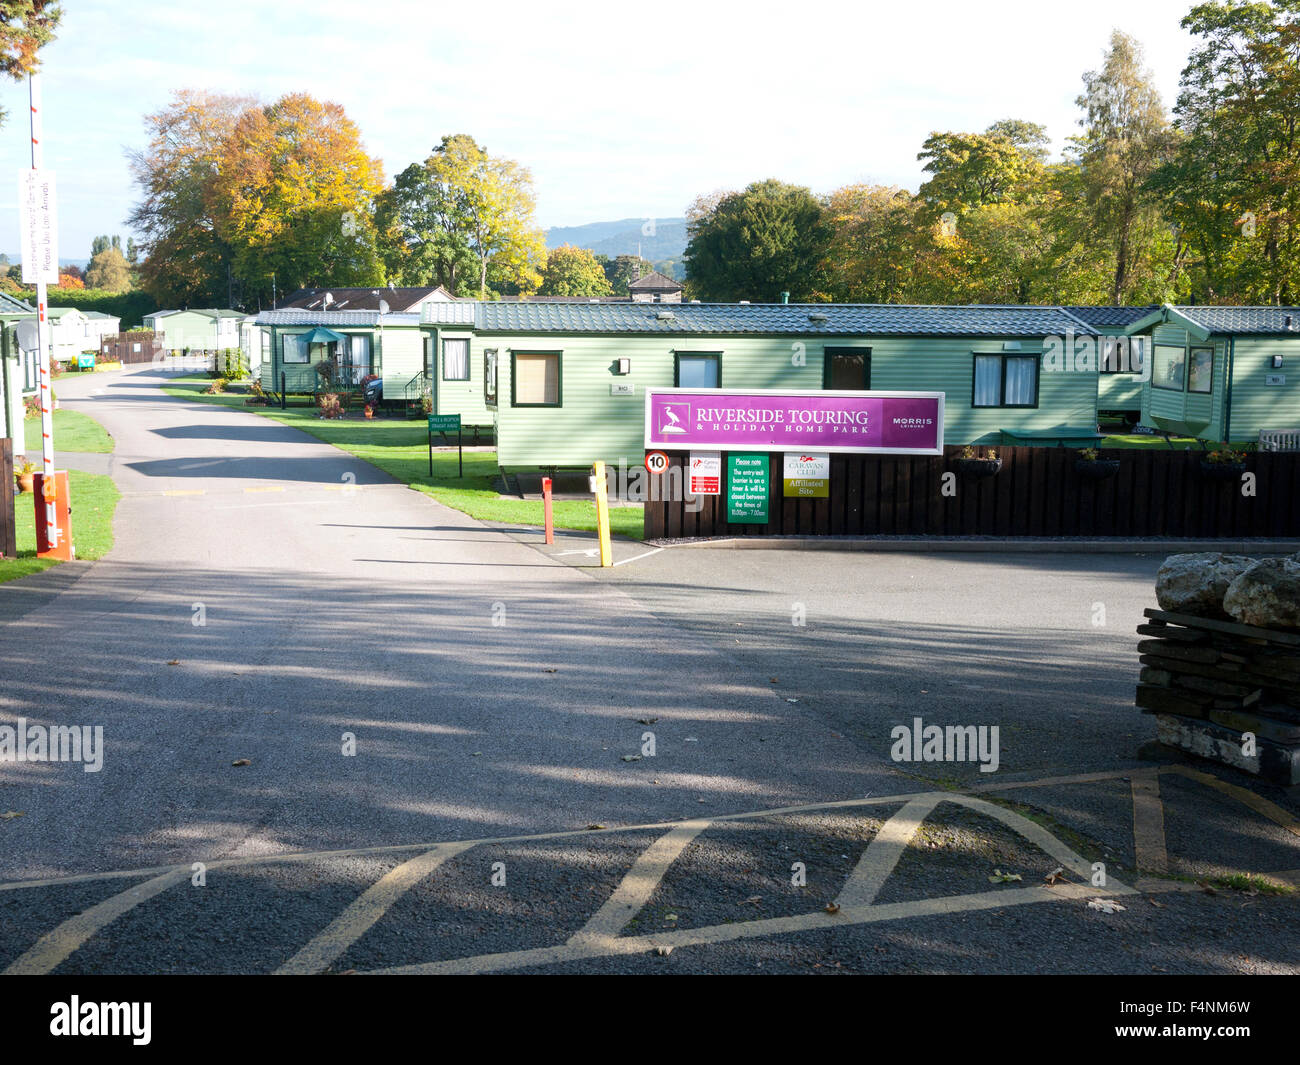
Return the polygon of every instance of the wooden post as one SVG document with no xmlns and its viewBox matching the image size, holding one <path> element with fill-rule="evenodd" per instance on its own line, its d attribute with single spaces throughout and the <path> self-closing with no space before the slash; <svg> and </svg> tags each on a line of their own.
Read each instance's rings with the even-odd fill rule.
<svg viewBox="0 0 1300 1065">
<path fill-rule="evenodd" d="M 0 441 L 0 557 L 12 559 L 16 557 L 15 489 L 13 454 L 13 439 L 3 437 Z"/>
</svg>

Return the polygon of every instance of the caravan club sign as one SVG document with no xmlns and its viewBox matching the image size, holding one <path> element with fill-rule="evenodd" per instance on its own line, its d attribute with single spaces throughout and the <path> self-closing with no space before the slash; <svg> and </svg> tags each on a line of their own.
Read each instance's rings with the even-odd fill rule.
<svg viewBox="0 0 1300 1065">
<path fill-rule="evenodd" d="M 645 447 L 677 450 L 700 449 L 939 455 L 943 454 L 943 392 L 823 391 L 799 390 L 700 390 L 665 388 L 646 390 Z"/>
</svg>

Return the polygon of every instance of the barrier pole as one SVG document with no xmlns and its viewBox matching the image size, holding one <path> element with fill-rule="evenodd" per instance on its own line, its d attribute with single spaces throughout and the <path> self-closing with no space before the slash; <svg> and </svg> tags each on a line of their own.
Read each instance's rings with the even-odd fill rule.
<svg viewBox="0 0 1300 1065">
<path fill-rule="evenodd" d="M 554 545 L 553 509 L 552 504 L 552 479 L 548 477 L 542 477 L 542 487 L 544 507 L 544 518 L 545 544 Z"/>
<path fill-rule="evenodd" d="M 612 565 L 609 518 L 605 465 L 603 461 L 595 461 L 594 488 L 597 516 L 600 564 L 604 568 Z"/>
</svg>

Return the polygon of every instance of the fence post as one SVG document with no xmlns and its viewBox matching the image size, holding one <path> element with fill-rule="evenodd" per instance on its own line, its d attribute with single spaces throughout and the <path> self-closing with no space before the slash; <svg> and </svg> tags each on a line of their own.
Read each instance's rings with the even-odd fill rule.
<svg viewBox="0 0 1300 1065">
<path fill-rule="evenodd" d="M 280 376 L 281 409 L 283 410 L 287 409 L 286 378 L 286 372 L 282 370 Z"/>
<path fill-rule="evenodd" d="M 0 442 L 0 558 L 16 558 L 15 490 L 13 452 L 13 439 L 4 437 Z"/>
</svg>

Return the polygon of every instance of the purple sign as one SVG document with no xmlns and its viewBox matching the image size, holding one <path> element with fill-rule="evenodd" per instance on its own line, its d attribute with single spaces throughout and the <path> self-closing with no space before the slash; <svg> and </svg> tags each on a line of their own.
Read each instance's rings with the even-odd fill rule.
<svg viewBox="0 0 1300 1065">
<path fill-rule="evenodd" d="M 925 392 L 762 390 L 743 391 L 674 389 L 646 389 L 645 447 L 682 450 L 692 448 L 769 450 L 941 455 L 943 451 L 944 392 Z"/>
</svg>

